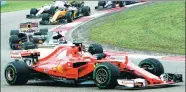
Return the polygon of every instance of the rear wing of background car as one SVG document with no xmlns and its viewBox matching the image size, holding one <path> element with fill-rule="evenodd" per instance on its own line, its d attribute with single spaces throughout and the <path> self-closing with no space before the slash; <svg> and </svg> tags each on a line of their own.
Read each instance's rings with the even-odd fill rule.
<svg viewBox="0 0 186 92">
<path fill-rule="evenodd" d="M 25 23 L 20 23 L 20 28 L 30 28 L 37 27 L 38 29 L 38 23 L 36 22 L 29 22 Z"/>
</svg>

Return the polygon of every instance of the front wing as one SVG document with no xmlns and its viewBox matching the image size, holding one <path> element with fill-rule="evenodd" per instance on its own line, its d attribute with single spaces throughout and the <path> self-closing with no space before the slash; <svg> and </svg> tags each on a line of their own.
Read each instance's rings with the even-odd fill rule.
<svg viewBox="0 0 186 92">
<path fill-rule="evenodd" d="M 160 78 L 163 82 L 163 83 L 156 84 L 152 85 L 149 85 L 145 79 L 142 79 L 140 78 L 128 80 L 124 79 L 117 79 L 118 84 L 121 86 L 123 86 L 127 88 L 146 88 L 161 87 L 168 86 L 181 82 L 183 82 L 182 75 L 183 74 L 175 74 L 169 73 L 165 73 L 161 75 Z"/>
<path fill-rule="evenodd" d="M 29 15 L 26 15 L 26 18 L 31 19 L 35 19 L 43 17 L 41 16 L 43 15 L 38 16 L 30 14 L 31 15 L 27 14 Z"/>
</svg>

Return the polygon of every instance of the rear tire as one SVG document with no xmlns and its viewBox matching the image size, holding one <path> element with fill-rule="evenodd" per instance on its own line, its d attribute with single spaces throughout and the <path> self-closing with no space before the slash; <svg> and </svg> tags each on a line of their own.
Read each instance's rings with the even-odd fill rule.
<svg viewBox="0 0 186 92">
<path fill-rule="evenodd" d="M 9 40 L 10 43 L 15 44 L 19 42 L 19 39 L 17 35 L 11 35 L 10 39 Z"/>
<path fill-rule="evenodd" d="M 139 65 L 138 66 L 145 69 L 147 71 L 157 76 L 159 76 L 164 73 L 164 68 L 162 64 L 159 60 L 152 58 L 148 58 L 143 60 L 139 63 Z"/>
<path fill-rule="evenodd" d="M 48 13 L 44 13 L 42 17 L 42 21 L 49 21 L 50 17 L 50 15 Z"/>
<path fill-rule="evenodd" d="M 112 3 L 112 8 L 116 8 L 116 1 L 112 1 L 113 5 Z"/>
<path fill-rule="evenodd" d="M 94 54 L 95 57 L 96 55 L 97 60 L 100 60 L 106 57 L 107 56 L 103 53 L 97 53 L 99 54 Z"/>
<path fill-rule="evenodd" d="M 29 72 L 29 67 L 26 65 L 27 64 L 22 61 L 15 61 L 8 63 L 8 64 L 5 69 L 5 73 L 4 71 L 5 75 L 5 78 L 8 84 L 13 85 L 22 85 L 28 82 Z"/>
<path fill-rule="evenodd" d="M 56 8 L 57 7 L 52 6 L 49 11 L 50 14 L 53 15 L 55 14 Z"/>
<path fill-rule="evenodd" d="M 69 11 L 69 13 L 68 11 L 66 15 L 67 23 L 71 23 L 73 20 L 73 15 L 71 11 Z"/>
<path fill-rule="evenodd" d="M 120 75 L 120 71 L 118 67 L 113 64 L 106 62 L 98 64 L 94 70 L 93 75 L 93 77 L 94 81 L 98 88 L 103 89 L 112 89 L 116 87 L 118 85 L 117 80 L 118 79 Z"/>
<path fill-rule="evenodd" d="M 91 13 L 90 7 L 86 6 L 83 6 L 82 11 L 83 12 L 83 16 L 90 16 L 90 11 Z"/>
<path fill-rule="evenodd" d="M 93 55 L 94 54 L 103 53 L 103 49 L 101 45 L 99 44 L 91 44 L 88 49 L 89 52 Z"/>
<path fill-rule="evenodd" d="M 10 35 L 18 35 L 19 34 L 19 30 L 11 30 Z"/>
<path fill-rule="evenodd" d="M 16 50 L 18 48 L 16 48 L 12 45 L 17 44 L 18 44 L 19 40 L 18 36 L 16 35 L 11 35 L 9 39 L 9 45 L 12 50 Z"/>
</svg>

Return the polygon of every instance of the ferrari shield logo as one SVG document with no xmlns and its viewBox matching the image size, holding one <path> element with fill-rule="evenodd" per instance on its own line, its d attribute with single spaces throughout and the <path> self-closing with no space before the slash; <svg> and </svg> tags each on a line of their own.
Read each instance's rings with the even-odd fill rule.
<svg viewBox="0 0 186 92">
<path fill-rule="evenodd" d="M 63 68 L 60 64 L 57 68 L 57 70 L 61 73 L 63 73 Z"/>
</svg>

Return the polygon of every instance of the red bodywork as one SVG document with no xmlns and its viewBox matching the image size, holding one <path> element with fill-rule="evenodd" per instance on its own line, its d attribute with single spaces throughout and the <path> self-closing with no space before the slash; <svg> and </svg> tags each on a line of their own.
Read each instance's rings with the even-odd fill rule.
<svg viewBox="0 0 186 92">
<path fill-rule="evenodd" d="M 38 72 L 44 73 L 52 76 L 64 78 L 68 79 L 72 79 L 79 80 L 77 79 L 86 76 L 94 71 L 94 69 L 98 63 L 107 62 L 109 62 L 118 66 L 121 72 L 129 72 L 133 73 L 133 74 L 144 78 L 152 85 L 163 83 L 163 82 L 159 77 L 154 75 L 139 67 L 130 62 L 129 63 L 128 56 L 125 56 L 125 60 L 116 60 L 112 58 L 108 57 L 110 56 L 108 54 L 107 57 L 100 60 L 98 60 L 93 56 L 91 54 L 87 55 L 83 55 L 84 52 L 83 51 L 79 51 L 80 47 L 76 46 L 59 46 L 52 52 L 47 56 L 43 58 L 39 59 L 39 61 L 35 64 L 31 66 L 32 69 Z M 21 56 L 22 55 L 30 55 L 30 54 L 35 53 L 40 53 L 36 51 L 28 51 L 26 52 L 22 52 Z M 77 67 L 72 66 L 76 63 L 80 63 L 80 62 L 84 63 L 84 64 L 78 67 Z M 27 53 L 31 53 L 29 54 Z M 106 52 L 105 54 L 107 54 Z"/>
</svg>

